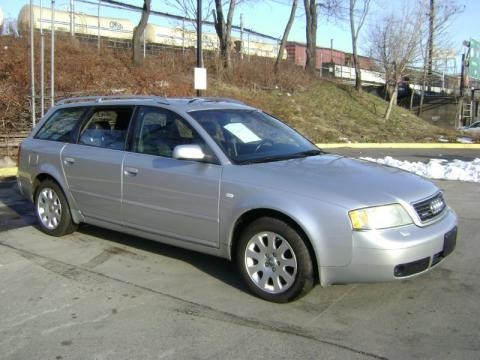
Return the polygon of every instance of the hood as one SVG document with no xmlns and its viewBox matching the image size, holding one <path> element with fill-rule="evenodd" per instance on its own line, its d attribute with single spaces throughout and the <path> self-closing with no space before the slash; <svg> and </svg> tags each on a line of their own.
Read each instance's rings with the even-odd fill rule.
<svg viewBox="0 0 480 360">
<path fill-rule="evenodd" d="M 353 159 L 336 155 L 326 154 L 317 156 L 273 162 L 232 166 L 230 171 L 224 171 L 223 181 L 247 183 L 259 187 L 270 188 L 332 203 L 349 209 L 400 202 L 415 202 L 434 194 L 438 189 L 431 181 L 399 169 L 366 161 Z"/>
</svg>

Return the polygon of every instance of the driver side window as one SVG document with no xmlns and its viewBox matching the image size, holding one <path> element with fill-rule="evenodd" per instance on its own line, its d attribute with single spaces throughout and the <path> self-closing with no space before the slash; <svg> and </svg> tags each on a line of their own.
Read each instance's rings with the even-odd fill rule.
<svg viewBox="0 0 480 360">
<path fill-rule="evenodd" d="M 166 109 L 144 107 L 139 110 L 133 143 L 133 151 L 140 153 L 158 156 L 168 157 L 172 157 L 173 151 L 177 145 L 192 144 L 196 144 L 201 146 L 206 151 L 207 147 L 204 141 L 187 122 L 176 114 Z"/>
</svg>

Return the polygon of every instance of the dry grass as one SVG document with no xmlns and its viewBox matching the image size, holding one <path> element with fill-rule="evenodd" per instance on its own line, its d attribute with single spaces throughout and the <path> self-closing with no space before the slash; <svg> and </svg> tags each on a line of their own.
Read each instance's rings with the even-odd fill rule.
<svg viewBox="0 0 480 360">
<path fill-rule="evenodd" d="M 231 96 L 263 109 L 284 120 L 315 142 L 362 141 L 366 142 L 411 141 L 428 141 L 441 135 L 454 136 L 446 130 L 436 127 L 400 108 L 395 108 L 390 122 L 384 122 L 383 116 L 386 106 L 384 101 L 372 95 L 366 94 L 359 95 L 350 87 L 324 80 L 314 79 L 304 73 L 301 68 L 288 63 L 283 64 L 279 76 L 273 73 L 273 60 L 253 57 L 249 60 L 234 59 L 234 71 L 229 74 L 223 73 L 215 54 L 206 54 L 205 61 L 209 76 L 207 96 Z M 56 91 L 59 96 L 65 97 L 75 95 L 105 95 L 115 93 L 160 95 L 165 96 L 194 96 L 193 83 L 194 52 L 189 50 L 184 57 L 180 51 L 165 51 L 155 56 L 148 56 L 142 67 L 131 66 L 130 52 L 123 50 L 103 49 L 98 54 L 95 47 L 71 42 L 67 37 L 57 39 L 56 58 Z M 27 128 L 29 124 L 29 77 L 29 48 L 27 40 L 0 36 L 0 127 L 0 134 Z M 49 79 L 48 60 L 46 78 Z M 39 58 L 35 61 L 39 70 Z M 49 55 L 49 46 L 46 51 Z"/>
</svg>

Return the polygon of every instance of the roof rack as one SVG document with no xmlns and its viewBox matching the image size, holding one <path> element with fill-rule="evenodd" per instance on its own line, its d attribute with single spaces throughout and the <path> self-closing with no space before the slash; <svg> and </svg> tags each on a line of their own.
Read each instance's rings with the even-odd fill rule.
<svg viewBox="0 0 480 360">
<path fill-rule="evenodd" d="M 100 103 L 106 101 L 114 101 L 137 100 L 144 100 L 142 101 L 148 100 L 158 102 L 166 105 L 170 104 L 167 99 L 168 98 L 156 96 L 136 95 L 110 95 L 108 96 L 93 96 L 75 97 L 63 99 L 56 102 L 56 105 L 62 105 L 74 103 L 85 102 L 93 102 Z"/>
<path fill-rule="evenodd" d="M 223 102 L 239 104 L 244 105 L 245 103 L 241 101 L 235 99 L 224 97 L 193 97 L 195 98 L 191 98 L 188 103 L 192 103 L 197 101 L 214 102 Z"/>
</svg>

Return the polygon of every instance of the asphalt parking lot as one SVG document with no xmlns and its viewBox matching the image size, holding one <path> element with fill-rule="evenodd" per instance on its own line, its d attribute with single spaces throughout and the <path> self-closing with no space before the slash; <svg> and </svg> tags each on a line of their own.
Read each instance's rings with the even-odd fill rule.
<svg viewBox="0 0 480 360">
<path fill-rule="evenodd" d="M 5 359 L 252 359 L 260 358 L 317 359 L 480 359 L 480 259 L 479 224 L 480 184 L 443 181 L 436 182 L 444 190 L 447 201 L 459 216 L 459 237 L 456 251 L 431 272 L 415 279 L 379 284 L 334 285 L 328 288 L 315 287 L 309 295 L 293 303 L 282 305 L 265 302 L 250 295 L 240 282 L 233 266 L 228 261 L 89 226 L 82 226 L 77 233 L 61 238 L 47 237 L 36 228 L 33 207 L 18 195 L 14 180 L 2 179 L 0 186 L 0 358 Z M 393 157 L 406 159 L 414 155 L 419 161 L 429 158 L 431 153 L 418 152 L 397 154 Z M 388 150 L 364 151 L 360 156 L 384 157 L 391 154 Z M 457 150 L 450 156 L 479 157 L 474 153 Z M 355 152 L 328 150 L 351 155 Z"/>
</svg>

